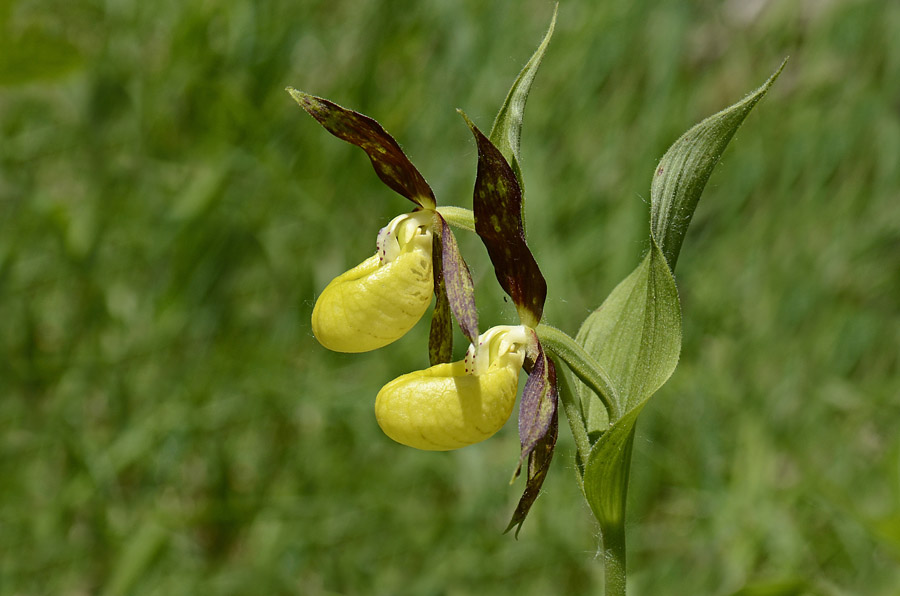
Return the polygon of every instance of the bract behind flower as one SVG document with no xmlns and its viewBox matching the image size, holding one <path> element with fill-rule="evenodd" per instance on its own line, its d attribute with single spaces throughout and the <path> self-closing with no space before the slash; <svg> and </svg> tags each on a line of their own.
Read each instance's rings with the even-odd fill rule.
<svg viewBox="0 0 900 596">
<path fill-rule="evenodd" d="M 392 439 L 402 444 L 424 450 L 451 450 L 479 442 L 491 436 L 499 430 L 509 418 L 516 400 L 519 372 L 524 361 L 528 336 L 523 327 L 500 326 L 492 328 L 478 338 L 478 346 L 470 346 L 465 360 L 447 364 L 441 364 L 401 376 L 384 386 L 376 398 L 375 412 L 380 427 Z"/>
<path fill-rule="evenodd" d="M 356 267 L 336 278 L 325 288 L 315 304 L 312 316 L 313 333 L 323 346 L 334 351 L 353 353 L 369 351 L 385 346 L 405 335 L 421 318 L 430 304 L 433 292 L 432 265 L 432 212 L 419 211 L 397 217 L 379 232 L 377 253 Z"/>
</svg>

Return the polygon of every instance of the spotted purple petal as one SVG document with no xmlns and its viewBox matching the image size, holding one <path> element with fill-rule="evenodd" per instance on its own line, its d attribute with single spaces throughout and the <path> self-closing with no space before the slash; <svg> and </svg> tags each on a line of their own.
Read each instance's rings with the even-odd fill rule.
<svg viewBox="0 0 900 596">
<path fill-rule="evenodd" d="M 442 260 L 443 276 L 450 307 L 463 333 L 472 344 L 476 343 L 479 335 L 478 326 L 478 317 L 476 308 L 473 283 L 469 269 L 460 253 L 455 237 L 449 225 L 440 215 L 436 213 L 436 220 L 439 220 L 441 228 Z"/>
</svg>

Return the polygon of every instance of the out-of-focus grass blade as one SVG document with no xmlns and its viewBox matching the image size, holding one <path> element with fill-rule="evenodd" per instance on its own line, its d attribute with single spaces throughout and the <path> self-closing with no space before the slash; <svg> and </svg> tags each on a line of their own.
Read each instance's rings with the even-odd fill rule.
<svg viewBox="0 0 900 596">
<path fill-rule="evenodd" d="M 103 596 L 111 596 L 130 593 L 135 584 L 148 569 L 155 558 L 168 542 L 168 532 L 156 519 L 151 517 L 142 522 L 140 526 L 127 541 L 116 562 L 109 582 L 103 592 Z"/>
<path fill-rule="evenodd" d="M 14 38 L 7 36 L 7 32 L 0 30 L 0 85 L 14 85 L 55 78 L 64 75 L 77 68 L 82 64 L 82 58 L 78 48 L 66 39 L 52 35 L 38 29 L 28 29 L 21 35 Z"/>
<path fill-rule="evenodd" d="M 805 579 L 798 577 L 791 577 L 775 580 L 759 581 L 748 584 L 739 590 L 731 594 L 731 596 L 802 596 L 816 593 Z"/>
</svg>

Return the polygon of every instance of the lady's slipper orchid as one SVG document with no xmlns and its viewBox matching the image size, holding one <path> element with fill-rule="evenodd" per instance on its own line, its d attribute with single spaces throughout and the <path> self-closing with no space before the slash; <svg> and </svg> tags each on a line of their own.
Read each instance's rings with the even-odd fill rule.
<svg viewBox="0 0 900 596">
<path fill-rule="evenodd" d="M 406 334 L 423 316 L 431 302 L 433 292 L 432 231 L 434 213 L 430 210 L 420 210 L 394 218 L 378 235 L 376 254 L 335 279 L 325 288 L 315 304 L 312 316 L 313 334 L 323 346 L 334 351 L 354 353 L 369 351 L 386 346 Z"/>
<path fill-rule="evenodd" d="M 402 444 L 424 450 L 451 450 L 479 442 L 495 434 L 509 418 L 516 400 L 519 372 L 523 364 L 530 335 L 523 326 L 497 326 L 478 337 L 478 345 L 471 345 L 463 361 L 441 364 L 402 376 L 385 385 L 377 395 L 375 407 L 377 421 L 386 435 Z"/>
</svg>

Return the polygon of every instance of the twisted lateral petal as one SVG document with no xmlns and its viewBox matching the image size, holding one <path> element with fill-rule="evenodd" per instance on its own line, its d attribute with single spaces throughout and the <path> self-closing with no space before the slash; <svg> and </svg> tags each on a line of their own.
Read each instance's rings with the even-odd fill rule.
<svg viewBox="0 0 900 596">
<path fill-rule="evenodd" d="M 495 327 L 479 337 L 478 348 L 471 346 L 465 360 L 433 367 L 401 376 L 384 386 L 376 398 L 375 408 L 377 421 L 385 434 L 401 444 L 424 450 L 450 450 L 473 444 L 488 438 L 499 430 L 510 416 L 516 399 L 519 373 L 525 357 L 527 336 L 523 327 Z"/>
<path fill-rule="evenodd" d="M 315 304 L 312 316 L 312 326 L 315 337 L 326 348 L 340 352 L 356 353 L 373 350 L 389 344 L 403 336 L 418 322 L 429 306 L 433 292 L 431 211 L 419 211 L 397 217 L 379 233 L 377 253 L 356 267 L 336 278 L 325 288 Z"/>
</svg>

